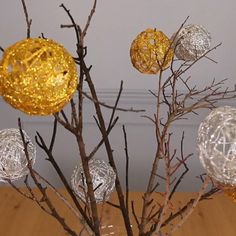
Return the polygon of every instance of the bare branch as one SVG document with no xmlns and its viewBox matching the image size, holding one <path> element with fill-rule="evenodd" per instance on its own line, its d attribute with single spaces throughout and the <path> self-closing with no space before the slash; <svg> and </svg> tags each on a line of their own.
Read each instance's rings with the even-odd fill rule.
<svg viewBox="0 0 236 236">
<path fill-rule="evenodd" d="M 127 213 L 129 217 L 129 160 L 128 147 L 127 136 L 124 124 L 122 127 L 123 131 L 124 139 L 125 143 L 125 147 L 124 150 L 125 148 L 126 164 L 126 170 L 125 174 L 126 178 L 125 177 L 126 183 L 126 203 Z"/>
<path fill-rule="evenodd" d="M 37 179 L 33 171 L 30 158 L 28 152 L 28 147 L 27 149 L 28 144 L 25 140 L 24 134 L 22 130 L 20 118 L 19 117 L 18 122 L 19 128 L 21 136 L 23 142 L 25 155 L 28 162 L 28 168 L 31 176 L 35 184 L 41 193 L 42 195 L 42 201 L 44 201 L 47 205 L 50 210 L 50 214 L 60 223 L 66 232 L 73 236 L 77 236 L 76 232 L 69 227 L 66 223 L 64 219 L 59 214 L 48 196 L 46 190 Z"/>
<path fill-rule="evenodd" d="M 205 191 L 210 181 L 211 180 L 207 177 L 204 182 L 202 187 L 199 192 L 197 197 L 192 204 L 192 205 L 188 212 L 186 213 L 185 214 L 181 220 L 170 230 L 169 235 L 172 235 L 176 230 L 182 226 L 182 225 L 191 214 L 196 207 L 201 198 Z"/>
<path fill-rule="evenodd" d="M 87 98 L 93 102 L 98 103 L 100 105 L 109 109 L 114 109 L 114 106 L 109 105 L 103 102 L 96 100 L 94 100 L 89 94 L 83 91 L 82 90 L 83 95 Z M 127 108 L 116 107 L 116 111 L 131 112 L 137 112 L 135 113 L 141 112 L 145 112 L 145 109 L 133 109 L 132 107 L 130 108 L 129 108 L 125 109 Z"/>
<path fill-rule="evenodd" d="M 91 21 L 93 16 L 95 12 L 97 1 L 98 0 L 94 0 L 94 2 L 93 6 L 89 15 L 84 29 L 82 33 L 84 39 L 84 37 L 85 37 Z"/>
<path fill-rule="evenodd" d="M 76 24 L 73 17 L 72 16 L 69 9 L 66 8 L 64 4 L 61 4 L 60 7 L 62 7 L 69 17 L 72 23 L 73 27 L 75 31 L 77 42 L 77 47 L 79 46 L 80 42 L 80 36 L 82 32 L 81 27 L 80 29 L 79 25 Z"/>
<path fill-rule="evenodd" d="M 30 27 L 31 29 L 32 19 L 29 19 L 27 8 L 25 2 L 25 0 L 21 0 L 23 7 L 24 12 L 27 26 L 27 38 L 30 38 L 30 32 L 31 30 Z"/>
</svg>

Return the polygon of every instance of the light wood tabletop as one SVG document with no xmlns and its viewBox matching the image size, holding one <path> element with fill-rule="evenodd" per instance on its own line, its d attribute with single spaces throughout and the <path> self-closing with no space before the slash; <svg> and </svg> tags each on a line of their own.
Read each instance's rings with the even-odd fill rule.
<svg viewBox="0 0 236 236">
<path fill-rule="evenodd" d="M 45 213 L 34 203 L 18 194 L 12 188 L 6 187 L 0 187 L 0 236 L 63 236 L 67 235 L 56 221 Z M 229 198 L 219 193 L 213 200 L 208 200 L 200 203 L 185 225 L 177 231 L 173 236 L 236 236 L 236 203 L 233 203 Z M 107 205 L 105 205 L 103 209 L 104 215 L 103 220 L 105 225 L 109 226 L 112 230 L 113 225 L 122 225 L 122 220 L 118 210 Z M 53 193 L 49 193 L 59 208 L 60 213 L 64 216 L 69 225 L 78 232 L 80 227 L 77 219 L 67 209 L 62 203 L 63 202 L 57 200 Z M 186 201 L 195 194 L 191 193 L 178 193 L 173 205 L 178 207 L 180 203 Z M 135 200 L 135 206 L 138 212 L 141 210 L 141 200 L 142 193 L 138 192 L 130 192 L 130 200 Z M 114 234 L 114 230 L 112 235 L 126 235 L 120 231 Z M 104 229 L 104 235 L 110 236 L 109 232 Z M 115 193 L 110 200 L 112 201 L 116 201 Z M 65 191 L 61 190 L 62 194 Z"/>
</svg>

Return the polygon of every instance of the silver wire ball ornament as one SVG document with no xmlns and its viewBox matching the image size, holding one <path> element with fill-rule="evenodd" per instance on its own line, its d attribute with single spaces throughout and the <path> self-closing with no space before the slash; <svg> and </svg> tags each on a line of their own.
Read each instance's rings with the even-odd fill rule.
<svg viewBox="0 0 236 236">
<path fill-rule="evenodd" d="M 95 198 L 97 203 L 103 202 L 108 200 L 115 187 L 115 183 L 116 175 L 111 166 L 105 162 L 106 161 L 95 159 L 93 159 L 89 161 L 90 176 L 91 175 L 93 186 Z M 85 177 L 82 165 L 76 167 L 73 173 L 71 178 L 71 182 L 72 188 L 79 198 L 86 202 L 86 199 L 89 200 L 86 195 L 87 193 L 87 186 Z"/>
<path fill-rule="evenodd" d="M 4 182 L 7 180 L 13 181 L 21 178 L 29 173 L 28 166 L 28 162 L 25 154 L 24 147 L 21 135 L 19 129 L 10 128 L 12 129 L 5 129 L 0 131 L 0 181 Z M 28 136 L 24 130 L 23 132 L 25 140 L 28 144 L 27 145 L 27 149 L 32 166 L 35 162 L 36 156 L 36 149 Z"/>
<path fill-rule="evenodd" d="M 236 185 L 236 108 L 225 106 L 214 109 L 204 120 L 200 125 L 198 132 L 198 141 L 199 157 L 201 162 L 203 166 L 206 170 L 208 175 L 212 177 L 215 180 L 223 184 Z"/>
<path fill-rule="evenodd" d="M 175 54 L 178 59 L 186 61 L 193 61 L 199 58 L 200 57 L 210 49 L 211 39 L 210 33 L 202 26 L 198 25 L 191 24 L 189 25 L 184 26 L 186 27 L 181 28 L 177 35 L 176 36 L 176 32 L 172 37 L 172 41 L 174 39 L 173 46 L 175 49 Z"/>
</svg>

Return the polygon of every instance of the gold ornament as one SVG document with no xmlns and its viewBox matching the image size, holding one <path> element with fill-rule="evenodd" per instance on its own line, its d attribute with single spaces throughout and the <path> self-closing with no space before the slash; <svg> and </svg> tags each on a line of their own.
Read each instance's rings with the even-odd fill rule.
<svg viewBox="0 0 236 236">
<path fill-rule="evenodd" d="M 169 38 L 162 32 L 154 29 L 148 29 L 140 33 L 132 43 L 130 51 L 130 55 L 133 66 L 142 73 L 149 74 L 157 74 L 161 68 L 163 69 L 167 68 L 173 57 L 173 50 L 171 47 L 171 42 Z"/>
<path fill-rule="evenodd" d="M 3 75 L 0 73 L 0 95 L 2 95 L 2 85 Z M 0 67 L 0 71 L 1 71 L 1 65 Z"/>
<path fill-rule="evenodd" d="M 236 191 L 235 186 L 233 190 L 233 188 L 231 189 L 224 190 L 225 195 L 227 195 L 232 201 L 236 203 Z"/>
<path fill-rule="evenodd" d="M 229 197 L 232 201 L 236 203 L 236 186 L 233 186 L 228 184 L 224 184 L 218 183 L 217 187 L 223 191 L 225 195 Z"/>
<path fill-rule="evenodd" d="M 214 181 L 215 184 L 217 188 L 221 189 L 224 193 L 227 196 L 234 202 L 236 203 L 236 186 L 228 184 L 224 184 L 217 181 Z"/>
<path fill-rule="evenodd" d="M 18 42 L 6 49 L 3 55 L 0 68 L 0 93 L 6 101 L 13 106 L 13 107 L 31 115 L 48 115 L 60 111 L 63 107 L 71 98 L 76 89 L 78 77 L 75 62 L 65 48 L 52 40 L 36 38 L 30 38 Z"/>
</svg>

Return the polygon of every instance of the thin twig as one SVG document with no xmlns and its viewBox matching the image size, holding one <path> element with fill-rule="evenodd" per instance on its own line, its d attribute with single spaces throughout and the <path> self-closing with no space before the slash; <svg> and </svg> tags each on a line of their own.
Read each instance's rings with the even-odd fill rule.
<svg viewBox="0 0 236 236">
<path fill-rule="evenodd" d="M 126 203 L 127 213 L 129 217 L 129 157 L 128 148 L 127 135 L 124 124 L 122 127 L 124 137 L 125 145 L 125 149 L 124 147 L 125 152 L 126 162 L 125 174 L 126 190 Z"/>
<path fill-rule="evenodd" d="M 84 39 L 84 37 L 85 37 L 91 21 L 93 16 L 95 12 L 97 1 L 98 0 L 94 0 L 94 2 L 93 6 L 89 15 L 84 29 L 82 33 Z"/>
<path fill-rule="evenodd" d="M 66 189 L 73 201 L 80 213 L 83 217 L 90 228 L 93 229 L 93 226 L 90 220 L 85 213 L 82 207 L 78 201 L 67 180 L 62 171 L 55 160 L 52 154 L 52 153 L 46 145 L 41 135 L 37 132 L 37 136 L 35 138 L 37 144 L 44 150 L 48 157 L 48 161 L 52 164 L 57 173 L 60 178 Z M 56 126 L 54 126 L 53 135 L 56 131 Z"/>
<path fill-rule="evenodd" d="M 169 235 L 171 235 L 178 229 L 179 229 L 186 220 L 189 217 L 196 207 L 202 196 L 210 181 L 210 178 L 207 177 L 204 182 L 202 187 L 198 193 L 198 194 L 197 198 L 196 198 L 188 212 L 184 215 L 182 219 L 170 230 Z"/>
<path fill-rule="evenodd" d="M 18 120 L 18 124 L 21 136 L 23 143 L 25 155 L 28 162 L 28 168 L 31 176 L 35 184 L 39 190 L 42 195 L 42 199 L 47 205 L 50 210 L 50 214 L 60 223 L 66 232 L 73 236 L 77 236 L 76 232 L 69 227 L 65 221 L 64 218 L 62 218 L 54 206 L 47 194 L 46 190 L 37 179 L 33 171 L 31 163 L 31 160 L 29 156 L 28 149 L 28 144 L 25 139 L 21 124 L 20 117 Z"/>
<path fill-rule="evenodd" d="M 31 31 L 30 27 L 31 29 L 32 19 L 29 19 L 27 8 L 25 2 L 25 0 L 21 0 L 23 7 L 26 21 L 27 27 L 27 38 L 30 38 L 30 34 L 31 32 L 29 31 Z"/>
<path fill-rule="evenodd" d="M 139 229 L 140 226 L 140 222 L 139 224 L 138 218 L 136 214 L 134 205 L 134 201 L 131 201 L 131 205 L 132 213 L 134 217 L 136 223 Z"/>
<path fill-rule="evenodd" d="M 84 96 L 93 102 L 98 103 L 100 103 L 98 104 L 109 109 L 114 109 L 114 106 L 109 105 L 103 102 L 96 100 L 95 100 L 87 93 L 83 91 L 84 92 L 82 92 Z M 135 109 L 131 107 L 132 108 L 129 108 L 125 109 L 127 108 L 116 107 L 116 111 L 129 112 L 139 113 L 140 112 L 144 112 L 147 110 L 143 109 Z"/>
<path fill-rule="evenodd" d="M 80 27 L 78 27 L 80 26 L 76 24 L 73 17 L 72 16 L 69 9 L 66 8 L 64 4 L 61 4 L 60 7 L 62 7 L 69 17 L 72 23 L 73 27 L 75 31 L 77 42 L 80 42 L 80 35 L 82 31 Z M 79 46 L 77 43 L 77 47 Z"/>
</svg>

